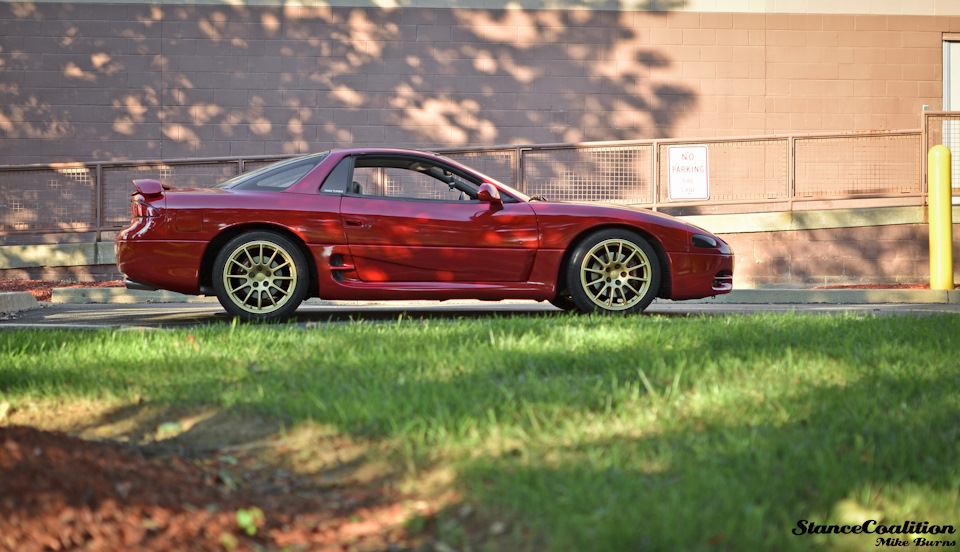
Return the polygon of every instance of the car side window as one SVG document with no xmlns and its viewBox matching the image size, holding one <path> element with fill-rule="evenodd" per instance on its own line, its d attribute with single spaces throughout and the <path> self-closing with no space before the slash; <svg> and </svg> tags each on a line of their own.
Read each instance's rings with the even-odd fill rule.
<svg viewBox="0 0 960 552">
<path fill-rule="evenodd" d="M 453 187 L 447 182 L 432 175 L 404 168 L 388 167 L 358 167 L 354 169 L 353 180 L 350 185 L 357 188 L 357 193 L 393 198 L 403 198 L 407 199 L 457 201 L 463 194 L 462 190 Z"/>
<path fill-rule="evenodd" d="M 327 193 L 350 193 L 349 180 L 353 162 L 354 161 L 348 157 L 341 160 L 333 170 L 328 175 L 321 186 L 320 191 Z"/>
<path fill-rule="evenodd" d="M 399 156 L 360 156 L 355 159 L 351 176 L 345 183 L 345 193 L 350 194 L 397 199 L 427 200 L 434 201 L 466 201 L 475 200 L 478 185 L 463 175 L 440 163 L 428 159 Z"/>
</svg>

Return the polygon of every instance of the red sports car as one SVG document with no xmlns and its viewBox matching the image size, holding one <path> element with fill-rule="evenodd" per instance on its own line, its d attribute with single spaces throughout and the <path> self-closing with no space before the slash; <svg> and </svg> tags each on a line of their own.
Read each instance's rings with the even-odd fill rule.
<svg viewBox="0 0 960 552">
<path fill-rule="evenodd" d="M 117 264 L 131 289 L 163 289 L 188 294 L 215 294 L 226 311 L 245 320 L 279 319 L 291 315 L 305 298 L 313 296 L 331 300 L 442 299 L 544 299 L 563 309 L 608 313 L 639 313 L 657 296 L 677 300 L 725 294 L 732 289 L 733 252 L 718 236 L 665 215 L 631 207 L 552 201 L 526 195 L 447 158 L 430 153 L 391 149 L 346 149 L 288 159 L 227 180 L 207 189 L 173 189 L 155 180 L 136 180 L 132 204 L 133 222 L 115 237 Z"/>
</svg>

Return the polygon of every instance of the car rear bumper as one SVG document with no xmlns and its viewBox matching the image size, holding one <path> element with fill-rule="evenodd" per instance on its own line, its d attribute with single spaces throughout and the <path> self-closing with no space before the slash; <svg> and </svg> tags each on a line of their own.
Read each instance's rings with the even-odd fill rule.
<svg viewBox="0 0 960 552">
<path fill-rule="evenodd" d="M 138 240 L 134 242 L 118 234 L 115 244 L 115 250 L 118 269 L 128 281 L 127 287 L 131 289 L 145 289 L 150 290 L 161 289 L 194 295 L 199 293 L 199 270 L 206 243 L 202 242 L 176 241 L 160 241 Z"/>
</svg>

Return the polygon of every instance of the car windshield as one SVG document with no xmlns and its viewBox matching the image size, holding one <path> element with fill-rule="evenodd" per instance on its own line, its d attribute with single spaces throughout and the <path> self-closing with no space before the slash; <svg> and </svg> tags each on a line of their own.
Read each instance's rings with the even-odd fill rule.
<svg viewBox="0 0 960 552">
<path fill-rule="evenodd" d="M 525 202 L 529 202 L 531 198 L 525 194 L 506 184 L 471 167 L 470 171 L 474 174 L 480 177 L 485 181 L 494 184 L 503 191 Z M 438 157 L 456 166 L 463 166 L 458 161 L 442 155 L 438 155 Z"/>
<path fill-rule="evenodd" d="M 270 164 L 260 168 L 240 174 L 213 186 L 215 188 L 237 190 L 282 191 L 292 186 L 305 176 L 325 158 L 329 152 L 322 153 L 289 159 Z"/>
</svg>

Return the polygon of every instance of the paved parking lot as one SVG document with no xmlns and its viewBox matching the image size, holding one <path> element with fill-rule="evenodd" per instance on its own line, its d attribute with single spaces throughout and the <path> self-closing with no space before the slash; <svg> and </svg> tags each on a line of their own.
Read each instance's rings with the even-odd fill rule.
<svg viewBox="0 0 960 552">
<path fill-rule="evenodd" d="M 0 321 L 0 328 L 73 328 L 77 329 L 122 328 L 132 329 L 230 324 L 232 320 L 216 301 L 203 303 L 65 304 L 40 303 L 40 308 L 21 312 Z M 311 301 L 301 306 L 290 323 L 305 325 L 339 323 L 360 320 L 373 322 L 394 321 L 402 316 L 406 319 L 431 319 L 472 318 L 496 316 L 566 316 L 563 312 L 546 303 L 527 301 L 491 302 L 467 301 L 445 302 L 393 302 L 334 304 Z M 960 304 L 759 304 L 656 302 L 646 311 L 646 316 L 690 316 L 703 315 L 734 316 L 762 312 L 804 312 L 822 314 L 855 313 L 871 315 L 905 315 L 960 314 Z"/>
</svg>

